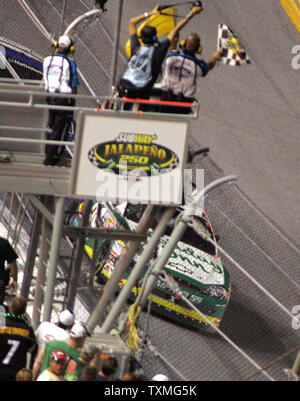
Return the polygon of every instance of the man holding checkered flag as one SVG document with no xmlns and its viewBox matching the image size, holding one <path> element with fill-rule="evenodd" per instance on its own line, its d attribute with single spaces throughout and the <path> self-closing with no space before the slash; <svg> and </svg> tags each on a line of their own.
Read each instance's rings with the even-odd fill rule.
<svg viewBox="0 0 300 401">
<path fill-rule="evenodd" d="M 218 24 L 218 51 L 220 52 L 221 56 L 220 62 L 233 66 L 239 66 L 243 64 L 249 64 L 250 60 L 243 45 L 241 43 L 230 28 L 226 25 L 222 24 Z"/>
</svg>

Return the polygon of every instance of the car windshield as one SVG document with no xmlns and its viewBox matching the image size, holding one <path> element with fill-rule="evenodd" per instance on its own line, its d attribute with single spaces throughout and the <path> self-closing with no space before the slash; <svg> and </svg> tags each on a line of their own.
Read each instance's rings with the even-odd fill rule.
<svg viewBox="0 0 300 401">
<path fill-rule="evenodd" d="M 211 255 L 216 255 L 216 248 L 214 244 L 205 239 L 200 235 L 191 227 L 187 227 L 184 235 L 181 240 L 183 242 L 194 247 L 198 248 L 207 253 Z M 145 206 L 143 205 L 136 205 L 128 204 L 126 209 L 125 216 L 127 219 L 132 220 L 137 222 L 141 217 L 143 210 L 144 212 Z M 210 224 L 203 217 L 197 216 L 195 220 L 198 230 L 206 235 L 211 239 L 215 241 Z M 169 236 L 171 235 L 174 228 L 174 223 L 176 218 L 180 212 L 178 209 L 175 213 L 174 218 L 171 220 L 166 229 L 165 234 Z"/>
<path fill-rule="evenodd" d="M 216 248 L 214 244 L 205 239 L 196 232 L 192 227 L 188 227 L 183 236 L 181 240 L 183 242 L 187 244 L 202 250 L 203 251 L 209 254 L 214 256 L 216 253 Z M 210 232 L 209 236 L 212 240 L 214 238 Z"/>
</svg>

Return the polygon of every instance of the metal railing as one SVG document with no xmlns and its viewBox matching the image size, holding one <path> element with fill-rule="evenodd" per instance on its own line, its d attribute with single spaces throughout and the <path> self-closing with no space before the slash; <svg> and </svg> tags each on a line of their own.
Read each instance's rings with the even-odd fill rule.
<svg viewBox="0 0 300 401">
<path fill-rule="evenodd" d="M 27 117 L 32 109 L 34 111 L 30 121 L 37 123 L 29 126 L 23 125 L 20 120 L 22 120 L 22 115 L 15 114 L 14 122 L 13 126 L 7 123 L 0 125 L 0 144 L 6 143 L 48 145 L 65 145 L 73 147 L 76 142 L 47 140 L 42 136 L 46 133 L 51 133 L 51 130 L 47 127 L 46 122 L 40 126 L 37 120 L 38 115 L 35 111 L 40 110 L 46 112 L 50 110 L 57 110 L 77 112 L 84 111 L 88 111 L 101 112 L 103 109 L 105 112 L 114 111 L 129 113 L 141 113 L 140 106 L 149 106 L 149 110 L 144 112 L 158 114 L 160 106 L 176 107 L 177 110 L 190 108 L 191 114 L 177 114 L 186 118 L 196 118 L 198 115 L 198 102 L 190 103 L 167 101 L 162 101 L 155 99 L 151 99 L 147 100 L 143 99 L 120 98 L 116 96 L 106 97 L 77 94 L 68 94 L 68 98 L 76 100 L 76 106 L 71 106 L 51 105 L 47 103 L 47 98 L 65 98 L 66 94 L 55 93 L 45 93 L 43 81 L 25 80 L 20 81 L 7 78 L 0 78 L 0 112 L 6 113 L 9 108 L 23 110 Z M 37 139 L 26 136 L 29 134 L 43 134 Z M 13 136 L 13 132 L 22 132 L 25 134 L 17 137 Z M 83 106 L 82 102 L 87 102 L 92 106 Z M 124 106 L 130 104 L 130 110 L 125 110 Z M 19 125 L 15 125 L 15 121 L 20 121 Z M 163 113 L 165 117 L 169 113 Z M 174 116 L 177 113 L 170 113 Z"/>
</svg>

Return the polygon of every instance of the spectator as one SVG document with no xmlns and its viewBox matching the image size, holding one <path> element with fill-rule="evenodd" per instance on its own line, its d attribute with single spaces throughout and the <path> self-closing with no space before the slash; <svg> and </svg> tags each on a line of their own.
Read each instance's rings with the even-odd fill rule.
<svg viewBox="0 0 300 401">
<path fill-rule="evenodd" d="M 37 339 L 38 345 L 40 350 L 42 346 L 44 346 L 47 342 L 55 340 L 62 341 L 68 341 L 70 334 L 69 332 L 74 323 L 74 314 L 70 311 L 66 309 L 60 313 L 58 323 L 46 322 L 42 322 L 37 329 L 35 333 Z"/>
<path fill-rule="evenodd" d="M 156 27 L 146 26 L 142 29 L 141 38 L 144 44 L 141 47 L 137 33 L 137 24 L 150 16 L 160 12 L 160 7 L 158 4 L 151 12 L 147 12 L 131 19 L 129 23 L 129 34 L 131 42 L 131 57 L 126 71 L 117 86 L 120 98 L 124 96 L 131 98 L 141 98 L 145 99 L 149 98 L 150 92 L 159 75 L 163 61 L 171 43 L 178 33 L 188 22 L 193 16 L 201 12 L 203 6 L 197 6 L 192 9 L 189 14 L 178 23 L 171 31 L 167 37 L 163 42 L 159 43 L 156 36 Z"/>
<path fill-rule="evenodd" d="M 5 296 L 5 288 L 8 284 L 14 293 L 17 291 L 18 270 L 17 261 L 18 256 L 12 247 L 7 239 L 0 237 L 0 305 L 3 304 Z M 8 263 L 9 267 L 9 271 L 5 269 L 5 263 Z M 10 275 L 12 278 L 12 283 L 9 285 Z"/>
<path fill-rule="evenodd" d="M 88 365 L 86 366 L 85 366 L 82 372 L 82 373 L 81 377 L 79 381 L 96 381 L 97 373 L 97 368 L 93 366 L 89 365 Z"/>
<path fill-rule="evenodd" d="M 197 67 L 200 68 L 203 77 L 206 76 L 209 71 L 213 69 L 216 63 L 221 57 L 220 52 L 216 51 L 208 63 L 203 60 L 196 57 L 196 54 L 200 54 L 202 50 L 200 38 L 196 33 L 191 33 L 185 40 L 180 43 L 180 50 L 171 50 L 166 56 L 165 66 L 162 79 L 160 86 L 162 90 L 161 100 L 177 101 L 184 102 L 194 102 L 195 100 L 194 96 L 196 91 L 198 70 L 197 72 Z M 189 110 L 181 109 L 182 113 L 191 111 Z M 180 112 L 179 108 L 173 109 L 173 111 Z M 163 111 L 171 111 L 169 108 Z"/>
<path fill-rule="evenodd" d="M 99 351 L 97 347 L 94 345 L 90 344 L 86 344 L 82 349 L 79 357 L 77 361 L 72 359 L 68 362 L 67 368 L 64 377 L 66 381 L 78 381 L 81 377 L 83 369 L 90 364 L 90 366 L 94 366 L 93 361 L 96 355 Z"/>
<path fill-rule="evenodd" d="M 58 341 L 54 340 L 47 343 L 44 348 L 42 348 L 35 360 L 33 368 L 33 379 L 36 380 L 38 374 L 42 372 L 49 367 L 52 352 L 55 350 L 61 350 L 65 352 L 68 357 L 68 361 L 72 359 L 77 362 L 79 358 L 80 354 L 79 349 L 83 347 L 86 337 L 88 333 L 84 325 L 80 324 L 74 324 L 70 332 L 70 338 L 66 341 Z"/>
<path fill-rule="evenodd" d="M 43 64 L 43 72 L 46 91 L 50 93 L 77 94 L 78 79 L 76 63 L 69 57 L 70 53 L 75 50 L 72 38 L 67 35 L 62 35 L 55 44 L 56 49 L 54 55 L 45 58 Z M 53 130 L 46 138 L 58 141 L 62 141 L 67 133 L 67 129 L 73 119 L 73 112 L 64 110 L 49 110 L 49 127 Z M 43 164 L 53 166 L 57 164 L 65 148 L 55 145 L 46 145 L 45 150 L 46 157 Z M 52 97 L 48 96 L 47 101 L 48 105 L 63 106 L 75 106 L 75 98 L 66 97 Z"/>
<path fill-rule="evenodd" d="M 36 381 L 64 381 L 63 373 L 64 371 L 67 360 L 67 355 L 64 351 L 58 350 L 56 350 L 52 352 L 50 359 L 49 367 L 42 372 L 39 376 Z"/>
<path fill-rule="evenodd" d="M 145 381 L 145 378 L 143 374 L 133 373 L 126 373 L 123 377 L 122 381 Z"/>
<path fill-rule="evenodd" d="M 31 370 L 26 368 L 23 368 L 17 372 L 16 377 L 16 381 L 32 381 L 32 372 Z"/>
<path fill-rule="evenodd" d="M 96 379 L 96 381 L 109 381 L 111 378 L 116 372 L 118 367 L 118 363 L 117 359 L 108 355 L 101 355 L 102 363 L 101 369 L 98 373 Z"/>
<path fill-rule="evenodd" d="M 27 323 L 24 315 L 26 311 L 26 300 L 21 297 L 14 297 L 9 304 L 9 312 L 5 314 L 5 326 L 0 328 L 0 381 L 16 381 L 16 376 L 20 369 L 27 367 L 27 353 L 34 353 L 36 346 L 36 340 L 33 328 Z M 31 367 L 31 360 L 29 364 Z"/>
</svg>

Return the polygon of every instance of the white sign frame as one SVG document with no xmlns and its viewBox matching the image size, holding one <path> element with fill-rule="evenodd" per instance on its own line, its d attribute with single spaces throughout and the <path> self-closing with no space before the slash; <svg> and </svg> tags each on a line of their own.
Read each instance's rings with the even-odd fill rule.
<svg viewBox="0 0 300 401">
<path fill-rule="evenodd" d="M 91 199 L 96 199 L 100 202 L 104 201 L 119 202 L 126 202 L 146 204 L 177 205 L 182 203 L 184 169 L 187 157 L 190 120 L 187 116 L 164 115 L 156 113 L 141 113 L 110 111 L 93 112 L 83 110 L 78 114 L 74 154 L 72 166 L 71 191 L 74 198 Z M 152 171 L 138 178 L 125 176 L 99 167 L 98 160 L 94 155 L 98 155 L 97 150 L 105 146 L 109 149 L 120 149 L 118 143 L 124 139 L 124 134 L 128 134 L 126 138 L 135 138 L 139 135 L 147 140 L 149 145 L 157 146 L 161 150 L 161 154 L 171 154 L 173 162 L 168 164 L 170 170 L 159 170 L 158 175 L 153 175 Z M 144 145 L 145 151 L 149 152 L 149 146 Z M 118 145 L 111 146 L 106 144 L 114 142 Z"/>
</svg>

